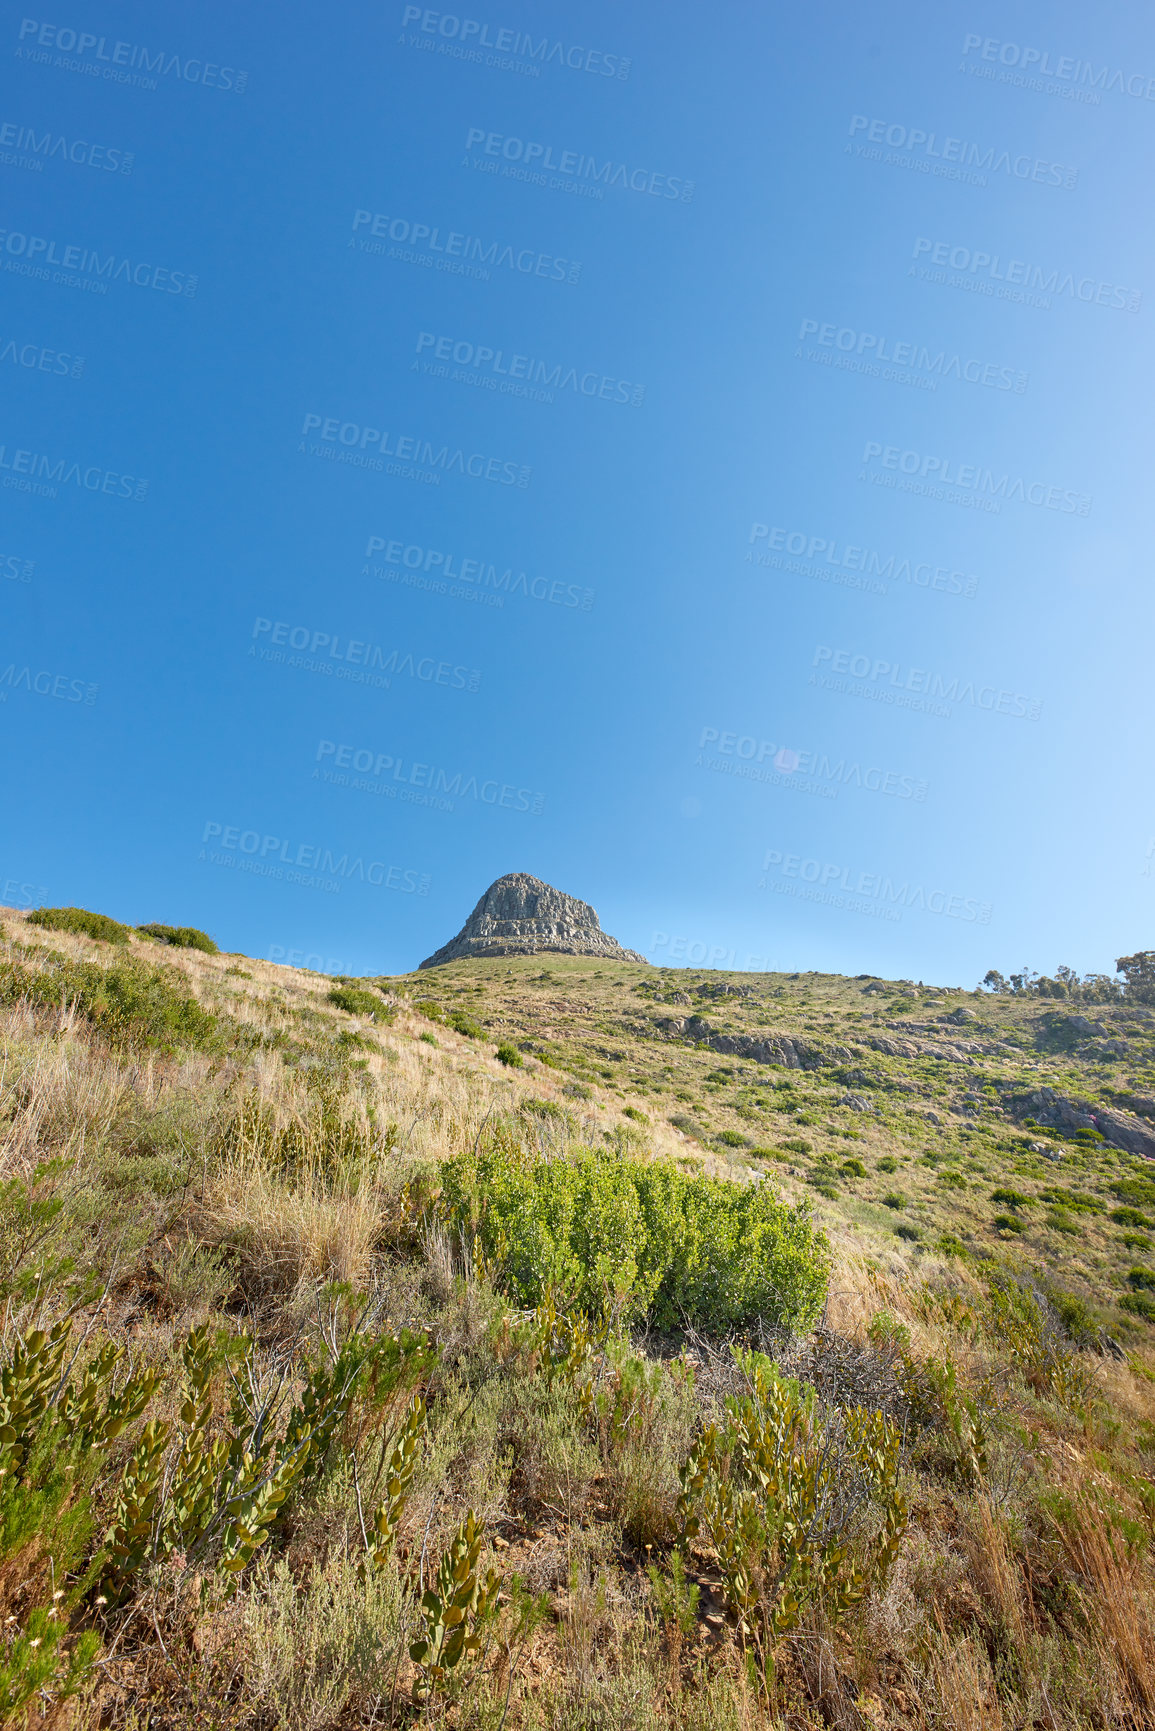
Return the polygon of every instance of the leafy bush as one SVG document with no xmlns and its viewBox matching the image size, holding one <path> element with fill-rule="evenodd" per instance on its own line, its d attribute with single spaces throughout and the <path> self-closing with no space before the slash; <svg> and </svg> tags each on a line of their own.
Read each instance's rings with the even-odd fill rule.
<svg viewBox="0 0 1155 1731">
<path fill-rule="evenodd" d="M 1132 1288 L 1149 1291 L 1155 1291 L 1155 1272 L 1140 1266 L 1133 1266 L 1128 1272 L 1126 1277 L 1129 1284 Z"/>
<path fill-rule="evenodd" d="M 791 1152 L 799 1154 L 806 1154 L 812 1151 L 812 1143 L 802 1138 L 790 1138 L 783 1141 L 783 1147 Z"/>
<path fill-rule="evenodd" d="M 1149 1217 L 1133 1207 L 1126 1206 L 1111 1210 L 1110 1219 L 1117 1224 L 1134 1227 L 1150 1229 L 1155 1226 L 1155 1222 Z"/>
<path fill-rule="evenodd" d="M 520 1050 L 510 1042 L 503 1042 L 496 1050 L 495 1057 L 503 1064 L 510 1067 L 521 1067 L 524 1061 Z"/>
<path fill-rule="evenodd" d="M 214 1055 L 250 1050 L 260 1038 L 227 1017 L 219 1017 L 204 1009 L 185 988 L 184 977 L 167 968 L 151 966 L 133 957 L 106 966 L 95 963 L 73 963 L 63 959 L 39 971 L 13 963 L 0 964 L 0 1003 L 12 1003 L 23 997 L 38 1005 L 57 1007 L 66 1001 L 116 1046 L 171 1051 L 183 1046 Z"/>
<path fill-rule="evenodd" d="M 130 941 L 130 930 L 127 926 L 104 915 L 75 907 L 39 908 L 28 915 L 28 923 L 47 929 L 83 935 L 106 942 L 123 945 Z"/>
<path fill-rule="evenodd" d="M 1018 1235 L 1024 1234 L 1027 1230 L 1026 1223 L 1020 1218 L 1014 1215 L 1000 1213 L 994 1217 L 993 1224 L 995 1229 Z"/>
<path fill-rule="evenodd" d="M 591 1315 L 619 1306 L 635 1314 L 647 1313 L 662 1328 L 684 1322 L 719 1330 L 761 1320 L 799 1328 L 812 1321 L 823 1304 L 829 1263 L 826 1238 L 813 1227 L 806 1205 L 791 1208 L 773 1198 L 765 1185 L 740 1186 L 700 1175 L 688 1177 L 670 1160 L 640 1164 L 610 1151 L 579 1150 L 572 1159 L 546 1161 L 501 1147 L 478 1155 L 462 1154 L 442 1164 L 443 1206 L 454 1229 L 475 1233 L 488 1259 L 500 1266 L 507 1287 L 520 1303 L 533 1307 L 553 1292 Z"/>
<path fill-rule="evenodd" d="M 881 1199 L 882 1205 L 893 1210 L 903 1210 L 907 1205 L 907 1198 L 903 1192 L 893 1191 L 885 1194 Z"/>
<path fill-rule="evenodd" d="M 886 1156 L 877 1161 L 877 1167 L 879 1171 L 890 1173 L 897 1171 L 898 1167 L 898 1162 L 893 1156 Z"/>
<path fill-rule="evenodd" d="M 1017 1210 L 1025 1205 L 1030 1205 L 1032 1198 L 1012 1188 L 998 1188 L 991 1193 L 991 1200 Z"/>
<path fill-rule="evenodd" d="M 812 1390 L 782 1377 L 771 1362 L 757 1354 L 743 1354 L 737 1360 L 751 1393 L 741 1399 L 729 1397 L 724 1413 L 704 1428 L 681 1472 L 682 1493 L 678 1505 L 686 1536 L 717 1554 L 726 1604 L 768 1671 L 776 1639 L 794 1629 L 813 1606 L 831 1622 L 864 1599 L 872 1586 L 882 1587 L 895 1560 L 909 1516 L 909 1506 L 900 1489 L 901 1432 L 881 1414 L 859 1406 L 832 1413 L 819 1406 Z M 881 1508 L 881 1531 L 851 1551 L 851 1510 L 867 1497 Z M 846 1495 L 856 1478 L 858 1497 Z"/>
<path fill-rule="evenodd" d="M 644 1112 L 637 1108 L 632 1106 L 626 1106 L 623 1110 L 623 1115 L 628 1118 L 636 1122 L 647 1125 L 650 1121 L 648 1115 Z"/>
<path fill-rule="evenodd" d="M 1049 1210 L 1045 1220 L 1045 1225 L 1050 1229 L 1071 1236 L 1081 1235 L 1083 1229 L 1065 1207 L 1055 1207 Z M 1140 1244 L 1148 1244 L 1150 1240 L 1140 1239 Z M 1129 1242 L 1126 1235 L 1123 1243 Z"/>
<path fill-rule="evenodd" d="M 896 1235 L 905 1241 L 915 1242 L 921 1239 L 921 1233 L 918 1228 L 908 1223 L 904 1222 L 898 1224 L 895 1228 Z"/>
<path fill-rule="evenodd" d="M 209 935 L 199 929 L 191 927 L 176 927 L 156 922 L 137 926 L 138 932 L 159 942 L 178 948 L 193 948 L 210 955 L 220 954 L 219 947 Z"/>
<path fill-rule="evenodd" d="M 1155 1321 L 1155 1302 L 1142 1294 L 1132 1292 L 1122 1297 L 1119 1301 L 1120 1308 L 1141 1317 L 1147 1321 Z"/>
<path fill-rule="evenodd" d="M 393 1020 L 393 1013 L 375 992 L 348 986 L 339 986 L 331 989 L 326 996 L 329 1004 L 351 1015 L 374 1018 L 379 1021 L 388 1022 Z"/>
<path fill-rule="evenodd" d="M 724 1146 L 736 1148 L 746 1146 L 747 1138 L 735 1130 L 728 1129 L 720 1132 L 718 1139 Z"/>
<path fill-rule="evenodd" d="M 473 1039 L 484 1039 L 484 1030 L 466 1011 L 454 1010 L 448 1018 L 448 1025 L 452 1030 L 465 1037 Z"/>
<path fill-rule="evenodd" d="M 846 1177 L 863 1178 L 867 1176 L 867 1169 L 863 1162 L 858 1157 L 852 1157 L 843 1160 L 840 1165 L 839 1171 Z"/>
</svg>

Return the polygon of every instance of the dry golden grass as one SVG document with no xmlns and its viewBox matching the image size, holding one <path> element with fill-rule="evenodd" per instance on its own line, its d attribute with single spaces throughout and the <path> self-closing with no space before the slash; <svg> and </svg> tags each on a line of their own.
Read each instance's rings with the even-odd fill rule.
<svg viewBox="0 0 1155 1731">
<path fill-rule="evenodd" d="M 173 1731 L 441 1724 L 459 1731 L 814 1731 L 822 1723 L 859 1731 L 1105 1731 L 1155 1725 L 1155 1588 L 1150 1555 L 1155 1494 L 1146 1439 L 1155 1432 L 1155 1384 L 1149 1353 L 1078 1359 L 1093 1371 L 1094 1398 L 1076 1410 L 1029 1380 L 991 1331 L 978 1338 L 945 1320 L 944 1294 L 982 1310 L 987 1270 L 831 1219 L 834 1260 L 825 1324 L 850 1357 L 869 1365 L 883 1312 L 919 1365 L 950 1365 L 985 1417 L 991 1464 L 978 1483 L 926 1416 L 905 1418 L 911 1523 L 889 1581 L 833 1627 L 815 1618 L 779 1645 L 770 1675 L 754 1677 L 717 1596 L 717 1558 L 686 1550 L 703 1599 L 683 1630 L 662 1625 L 645 1567 L 670 1572 L 680 1465 L 711 1404 L 738 1384 L 727 1349 L 718 1342 L 695 1390 L 673 1376 L 669 1341 L 634 1341 L 665 1393 L 649 1429 L 618 1438 L 519 1358 L 502 1294 L 436 1220 L 419 1221 L 414 1199 L 442 1159 L 478 1145 L 496 1120 L 547 1155 L 610 1137 L 642 1158 L 667 1155 L 749 1182 L 749 1169 L 687 1143 L 639 1090 L 567 1092 L 567 1076 L 530 1056 L 520 1070 L 399 1000 L 391 1026 L 351 1018 L 327 1004 L 328 980 L 255 960 L 137 945 L 132 953 L 176 971 L 201 1003 L 271 1041 L 245 1057 L 111 1051 L 72 1008 L 0 1008 L 0 1183 L 57 1161 L 42 1190 L 59 1204 L 59 1246 L 112 1276 L 101 1322 L 141 1361 L 167 1365 L 192 1321 L 255 1331 L 266 1370 L 317 1333 L 318 1299 L 333 1282 L 372 1295 L 383 1322 L 430 1328 L 443 1356 L 427 1387 L 429 1436 L 389 1569 L 366 1582 L 355 1449 L 365 1445 L 360 1422 L 344 1435 L 324 1478 L 302 1497 L 234 1595 L 223 1575 L 166 1564 L 133 1603 L 95 1615 L 106 1644 L 102 1671 L 76 1725 Z M 467 1505 L 488 1520 L 487 1555 L 505 1581 L 505 1599 L 484 1665 L 457 1704 L 414 1705 L 408 1647 L 417 1592 Z M 108 947 L 33 927 L 1 909 L 8 933 L 30 952 L 108 963 Z M 9 1293 L 0 1338 L 1 1359 L 28 1314 Z M 16 1227 L 0 1217 L 0 1275 L 9 1266 Z M 634 1099 L 651 1120 L 644 1137 L 621 1114 Z M 180 1399 L 167 1384 L 156 1414 L 174 1422 Z M 514 1577 L 543 1597 L 533 1620 Z"/>
</svg>

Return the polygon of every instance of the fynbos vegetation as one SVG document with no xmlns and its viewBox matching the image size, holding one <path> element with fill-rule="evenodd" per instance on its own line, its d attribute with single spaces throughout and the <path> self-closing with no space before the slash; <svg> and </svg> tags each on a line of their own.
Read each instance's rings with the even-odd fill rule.
<svg viewBox="0 0 1155 1731">
<path fill-rule="evenodd" d="M 488 1731 L 730 1731 L 812 1726 L 1097 1730 L 1155 1721 L 1155 1352 L 1155 1191 L 1141 1142 L 1149 1123 L 1147 998 L 1068 991 L 1101 1018 L 1059 1016 L 1050 987 L 936 995 L 906 983 L 664 973 L 602 955 L 456 962 L 407 981 L 332 980 L 220 955 L 190 927 L 131 929 L 75 909 L 5 917 L 0 979 L 0 1720 L 30 1726 L 309 1728 L 435 1724 Z"/>
</svg>

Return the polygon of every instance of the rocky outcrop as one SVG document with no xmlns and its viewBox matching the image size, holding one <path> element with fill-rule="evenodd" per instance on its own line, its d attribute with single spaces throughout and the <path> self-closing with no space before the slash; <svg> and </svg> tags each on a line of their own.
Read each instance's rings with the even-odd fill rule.
<svg viewBox="0 0 1155 1731">
<path fill-rule="evenodd" d="M 510 873 L 498 879 L 484 894 L 456 937 L 419 965 L 423 970 L 454 961 L 554 953 L 585 956 L 614 961 L 646 962 L 645 956 L 621 946 L 601 928 L 594 908 L 525 873 Z"/>
<path fill-rule="evenodd" d="M 1071 1131 L 1082 1129 L 1096 1129 L 1110 1145 L 1147 1158 L 1155 1158 L 1155 1131 L 1141 1119 L 1117 1109 L 1098 1106 L 1084 1100 L 1066 1098 L 1048 1087 L 1043 1087 L 1028 1094 L 1017 1096 L 1011 1105 L 1017 1118 L 1032 1117 L 1042 1126 Z"/>
<path fill-rule="evenodd" d="M 853 1060 L 854 1054 L 851 1048 L 778 1033 L 741 1034 L 729 1033 L 713 1028 L 705 1018 L 695 1015 L 688 1018 L 662 1018 L 654 1023 L 655 1031 L 664 1037 L 706 1047 L 721 1054 L 749 1059 L 758 1063 L 796 1069 L 810 1070 L 844 1064 Z"/>
</svg>

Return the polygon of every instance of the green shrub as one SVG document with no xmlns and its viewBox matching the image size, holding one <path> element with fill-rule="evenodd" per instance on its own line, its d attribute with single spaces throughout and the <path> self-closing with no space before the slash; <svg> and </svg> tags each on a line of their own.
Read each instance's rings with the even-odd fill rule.
<svg viewBox="0 0 1155 1731">
<path fill-rule="evenodd" d="M 623 1107 L 623 1115 L 628 1118 L 641 1124 L 648 1124 L 650 1121 L 648 1115 L 644 1112 L 637 1108 L 632 1106 Z"/>
<path fill-rule="evenodd" d="M 915 1242 L 921 1239 L 921 1233 L 918 1228 L 908 1223 L 904 1222 L 898 1224 L 895 1228 L 896 1235 L 903 1240 Z"/>
<path fill-rule="evenodd" d="M 508 1042 L 503 1042 L 496 1050 L 495 1057 L 503 1064 L 510 1067 L 521 1067 L 524 1061 L 522 1054 L 516 1046 Z"/>
<path fill-rule="evenodd" d="M 740 1133 L 730 1128 L 719 1133 L 718 1139 L 724 1146 L 735 1148 L 746 1146 L 748 1139 Z"/>
<path fill-rule="evenodd" d="M 1080 1225 L 1064 1207 L 1055 1207 L 1048 1211 L 1044 1224 L 1050 1229 L 1071 1236 L 1081 1235 L 1083 1229 Z M 1146 1244 L 1151 1241 L 1140 1239 L 1141 1243 Z M 1125 1236 L 1124 1243 L 1129 1242 Z"/>
<path fill-rule="evenodd" d="M 82 935 L 122 946 L 130 941 L 130 928 L 104 915 L 75 907 L 39 908 L 28 915 L 28 923 L 44 928 Z"/>
<path fill-rule="evenodd" d="M 863 1178 L 867 1176 L 867 1169 L 863 1162 L 858 1157 L 852 1157 L 843 1160 L 840 1165 L 839 1171 L 846 1177 Z"/>
<path fill-rule="evenodd" d="M 465 1037 L 473 1039 L 484 1039 L 484 1029 L 465 1011 L 457 1010 L 452 1012 L 448 1019 L 448 1025 L 452 1030 Z"/>
<path fill-rule="evenodd" d="M 421 1042 L 429 1044 L 435 1047 L 440 1046 L 436 1036 L 431 1031 L 425 1031 L 420 1034 L 419 1038 Z"/>
<path fill-rule="evenodd" d="M 171 1051 L 183 1047 L 221 1056 L 253 1049 L 260 1037 L 228 1017 L 211 1014 L 186 990 L 184 978 L 173 970 L 128 957 L 106 966 L 93 962 L 75 963 L 63 959 L 37 971 L 12 963 L 0 964 L 0 1003 L 11 1003 L 22 997 L 42 1006 L 61 1006 L 65 1000 L 114 1045 Z"/>
<path fill-rule="evenodd" d="M 998 1188 L 991 1193 L 991 1200 L 1017 1210 L 1025 1205 L 1030 1205 L 1033 1199 L 1023 1193 L 1011 1188 Z"/>
<path fill-rule="evenodd" d="M 1121 1241 L 1124 1247 L 1136 1250 L 1149 1251 L 1152 1247 L 1152 1239 L 1145 1234 L 1132 1232 L 1122 1234 Z"/>
<path fill-rule="evenodd" d="M 1110 1217 L 1113 1222 L 1122 1225 L 1150 1229 L 1155 1227 L 1155 1221 L 1135 1208 L 1127 1206 L 1117 1208 L 1111 1211 Z"/>
<path fill-rule="evenodd" d="M 880 1172 L 892 1173 L 898 1170 L 898 1162 L 893 1156 L 886 1156 L 877 1161 L 877 1167 Z"/>
<path fill-rule="evenodd" d="M 1014 1215 L 1000 1213 L 994 1217 L 993 1225 L 995 1229 L 1018 1235 L 1024 1234 L 1027 1230 L 1027 1225 L 1022 1219 Z"/>
<path fill-rule="evenodd" d="M 790 1138 L 783 1141 L 783 1147 L 791 1152 L 802 1155 L 812 1152 L 812 1143 L 802 1138 Z"/>
<path fill-rule="evenodd" d="M 1155 1207 L 1155 1182 L 1149 1179 L 1137 1178 L 1127 1178 L 1112 1182 L 1110 1188 L 1121 1201 L 1128 1204 Z"/>
<path fill-rule="evenodd" d="M 210 955 L 220 954 L 219 947 L 209 935 L 199 929 L 191 927 L 178 927 L 157 923 L 138 925 L 136 930 L 143 935 L 173 947 L 196 949 Z"/>
<path fill-rule="evenodd" d="M 328 1003 L 350 1015 L 373 1018 L 382 1022 L 391 1022 L 394 1014 L 378 995 L 372 991 L 346 986 L 339 986 L 331 989 L 326 996 Z"/>
<path fill-rule="evenodd" d="M 903 1210 L 907 1205 L 907 1198 L 903 1192 L 892 1191 L 885 1194 L 881 1199 L 882 1205 L 893 1210 Z"/>
<path fill-rule="evenodd" d="M 1126 1277 L 1128 1283 L 1132 1288 L 1147 1291 L 1155 1291 L 1155 1272 L 1140 1266 L 1134 1266 L 1128 1272 Z"/>
<path fill-rule="evenodd" d="M 740 1186 L 700 1175 L 686 1176 L 673 1161 L 637 1162 L 610 1151 L 580 1150 L 570 1159 L 548 1160 L 499 1148 L 477 1155 L 460 1155 L 442 1164 L 443 1206 L 454 1229 L 475 1232 L 487 1257 L 501 1268 L 506 1286 L 521 1305 L 536 1306 L 552 1293 L 592 1315 L 620 1306 L 633 1315 L 647 1314 L 662 1328 L 684 1323 L 721 1330 L 763 1319 L 780 1326 L 804 1327 L 822 1310 L 829 1265 L 828 1244 L 804 1205 L 792 1208 L 774 1199 L 765 1185 Z"/>
<path fill-rule="evenodd" d="M 1139 1316 L 1148 1321 L 1155 1321 L 1155 1301 L 1139 1293 L 1130 1293 L 1119 1299 L 1119 1305 L 1121 1309 Z"/>
</svg>

